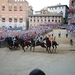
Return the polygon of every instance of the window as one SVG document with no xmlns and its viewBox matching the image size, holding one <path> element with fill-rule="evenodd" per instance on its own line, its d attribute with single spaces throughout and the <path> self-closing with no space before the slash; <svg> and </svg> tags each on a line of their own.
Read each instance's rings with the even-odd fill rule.
<svg viewBox="0 0 75 75">
<path fill-rule="evenodd" d="M 57 7 L 54 8 L 57 9 Z"/>
<path fill-rule="evenodd" d="M 50 20 L 47 21 L 50 22 Z"/>
<path fill-rule="evenodd" d="M 36 21 L 39 22 L 39 20 Z"/>
<path fill-rule="evenodd" d="M 21 12 L 23 10 L 23 6 L 22 6 L 19 7 Z"/>
<path fill-rule="evenodd" d="M 29 21 L 32 22 L 32 19 Z"/>
<path fill-rule="evenodd" d="M 54 19 L 54 15 L 52 18 Z"/>
<path fill-rule="evenodd" d="M 9 11 L 12 11 L 12 6 L 9 6 Z"/>
<path fill-rule="evenodd" d="M 17 11 L 17 6 L 14 6 L 14 11 Z"/>
<path fill-rule="evenodd" d="M 42 22 L 43 22 L 42 18 L 41 21 Z"/>
<path fill-rule="evenodd" d="M 12 18 L 9 18 L 9 22 L 12 22 Z"/>
<path fill-rule="evenodd" d="M 58 8 L 61 9 L 61 7 Z"/>
<path fill-rule="evenodd" d="M 5 6 L 2 6 L 2 11 L 6 10 L 5 9 Z"/>
<path fill-rule="evenodd" d="M 5 18 L 2 18 L 2 22 L 5 22 Z"/>
<path fill-rule="evenodd" d="M 39 17 L 42 18 L 42 16 Z"/>
<path fill-rule="evenodd" d="M 57 23 L 57 20 L 54 21 Z"/>
<path fill-rule="evenodd" d="M 35 19 L 34 22 L 35 24 Z"/>
<path fill-rule="evenodd" d="M 61 8 L 64 9 L 64 7 Z"/>
<path fill-rule="evenodd" d="M 17 22 L 17 18 L 14 18 L 14 22 Z"/>
<path fill-rule="evenodd" d="M 20 18 L 20 23 L 24 22 L 23 21 L 23 18 Z"/>
<path fill-rule="evenodd" d="M 54 22 L 54 20 L 51 21 Z"/>
</svg>

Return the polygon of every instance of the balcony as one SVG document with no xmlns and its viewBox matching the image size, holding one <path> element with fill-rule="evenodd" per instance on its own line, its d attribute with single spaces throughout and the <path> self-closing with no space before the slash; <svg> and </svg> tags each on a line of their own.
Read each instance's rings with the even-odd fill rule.
<svg viewBox="0 0 75 75">
<path fill-rule="evenodd" d="M 10 19 L 9 22 L 12 22 Z"/>
<path fill-rule="evenodd" d="M 5 9 L 2 9 L 2 11 L 5 11 Z"/>
<path fill-rule="evenodd" d="M 22 23 L 22 21 L 19 22 Z"/>
<path fill-rule="evenodd" d="M 14 9 L 14 11 L 17 11 L 17 9 Z"/>
<path fill-rule="evenodd" d="M 12 11 L 10 8 L 9 11 Z"/>
<path fill-rule="evenodd" d="M 19 10 L 22 11 L 22 9 Z"/>
<path fill-rule="evenodd" d="M 5 20 L 2 20 L 2 22 L 5 22 Z"/>
<path fill-rule="evenodd" d="M 73 13 L 73 10 L 67 10 L 67 13 Z"/>
</svg>

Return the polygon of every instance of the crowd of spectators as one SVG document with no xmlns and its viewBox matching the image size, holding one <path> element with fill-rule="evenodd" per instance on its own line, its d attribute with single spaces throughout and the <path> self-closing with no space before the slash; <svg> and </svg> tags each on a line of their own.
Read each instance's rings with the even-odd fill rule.
<svg viewBox="0 0 75 75">
<path fill-rule="evenodd" d="M 67 27 L 67 31 L 75 35 L 75 25 L 68 25 Z"/>
<path fill-rule="evenodd" d="M 24 31 L 17 31 L 7 30 L 5 33 L 5 29 L 8 29 L 6 28 L 2 28 L 4 29 L 0 28 L 0 30 L 4 30 L 2 31 L 0 31 L 0 39 L 4 39 L 5 37 L 10 36 L 10 35 L 14 37 L 18 35 L 20 36 L 27 35 L 28 37 L 33 36 L 40 36 L 42 34 L 43 36 L 43 34 L 48 32 L 52 30 L 52 28 L 51 27 L 43 26 L 36 26 L 38 27 L 29 28 L 28 30 Z"/>
</svg>

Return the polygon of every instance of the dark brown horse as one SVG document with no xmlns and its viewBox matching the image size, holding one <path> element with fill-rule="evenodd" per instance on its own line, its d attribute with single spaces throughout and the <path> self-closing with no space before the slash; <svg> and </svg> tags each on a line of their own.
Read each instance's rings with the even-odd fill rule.
<svg viewBox="0 0 75 75">
<path fill-rule="evenodd" d="M 9 49 L 13 50 L 12 49 L 13 46 L 15 50 L 16 49 L 19 47 L 17 40 L 16 39 L 14 44 L 13 45 L 12 37 L 6 37 L 5 40 L 8 44 Z"/>
<path fill-rule="evenodd" d="M 18 39 L 18 42 L 21 46 L 25 53 L 25 51 L 24 47 L 26 47 L 27 45 L 26 51 L 29 47 L 30 45 L 31 47 L 31 43 L 28 41 L 25 42 L 25 44 L 23 39 Z"/>
<path fill-rule="evenodd" d="M 31 45 L 30 49 L 31 51 L 33 46 L 33 53 L 35 49 L 35 46 L 42 46 L 40 47 L 46 48 L 45 44 L 46 45 L 44 42 L 37 41 L 37 45 L 36 44 L 34 40 L 32 38 L 31 41 Z"/>
<path fill-rule="evenodd" d="M 56 41 L 52 41 L 52 45 L 53 43 L 52 48 L 53 46 L 52 52 L 50 48 L 51 48 L 51 40 L 50 42 L 48 37 L 46 37 L 45 40 L 46 40 L 46 44 L 47 48 L 46 48 L 48 51 L 49 54 L 49 52 L 52 53 L 55 47 L 55 53 L 57 48 L 57 47 L 59 44 L 58 45 Z M 49 48 L 50 49 L 48 49 L 48 48 Z"/>
</svg>

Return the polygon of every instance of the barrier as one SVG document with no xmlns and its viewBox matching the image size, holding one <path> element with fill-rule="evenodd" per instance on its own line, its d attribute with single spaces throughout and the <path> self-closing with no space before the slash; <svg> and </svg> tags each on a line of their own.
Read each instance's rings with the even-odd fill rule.
<svg viewBox="0 0 75 75">
<path fill-rule="evenodd" d="M 0 40 L 0 48 L 3 47 L 7 47 L 8 44 L 6 44 L 8 43 L 3 40 Z"/>
</svg>

